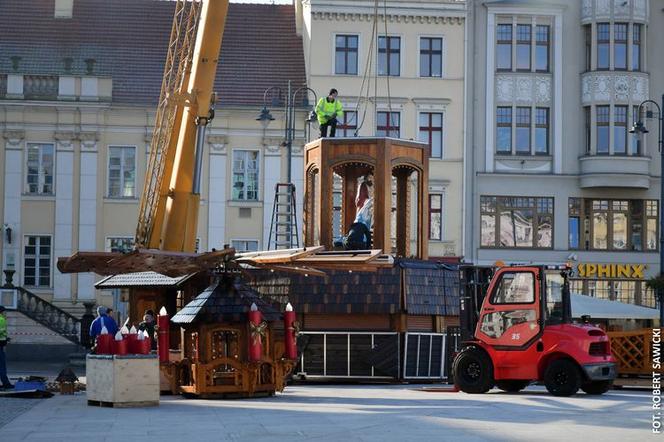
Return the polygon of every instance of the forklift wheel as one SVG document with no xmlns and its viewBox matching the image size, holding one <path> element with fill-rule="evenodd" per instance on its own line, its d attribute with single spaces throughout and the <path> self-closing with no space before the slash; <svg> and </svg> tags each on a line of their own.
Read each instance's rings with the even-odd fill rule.
<svg viewBox="0 0 664 442">
<path fill-rule="evenodd" d="M 588 382 L 582 385 L 581 388 L 586 394 L 591 395 L 600 395 L 606 393 L 613 385 L 613 380 L 605 380 L 601 381 Z"/>
<path fill-rule="evenodd" d="M 485 393 L 491 389 L 494 383 L 493 376 L 493 368 L 491 360 L 485 352 L 473 346 L 465 348 L 458 354 L 454 360 L 452 369 L 455 383 L 461 391 L 472 394 Z"/>
<path fill-rule="evenodd" d="M 501 380 L 496 382 L 496 386 L 500 389 L 506 392 L 518 392 L 523 389 L 527 387 L 531 382 L 527 380 Z"/>
<path fill-rule="evenodd" d="M 581 383 L 581 376 L 579 370 L 574 362 L 568 359 L 556 359 L 548 367 L 544 375 L 544 383 L 548 391 L 555 396 L 573 396 L 578 390 Z"/>
</svg>

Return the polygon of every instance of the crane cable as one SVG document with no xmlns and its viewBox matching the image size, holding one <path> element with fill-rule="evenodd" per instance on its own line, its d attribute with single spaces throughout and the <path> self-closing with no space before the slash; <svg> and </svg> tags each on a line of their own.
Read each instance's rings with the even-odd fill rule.
<svg viewBox="0 0 664 442">
<path fill-rule="evenodd" d="M 369 97 L 371 86 L 371 69 L 373 60 L 374 48 L 377 43 L 377 27 L 378 5 L 378 0 L 374 0 L 374 9 L 372 30 L 370 43 L 362 81 L 358 95 L 357 102 L 355 108 L 356 115 L 359 115 L 359 108 L 362 101 L 365 84 L 367 88 L 366 93 L 366 97 L 364 101 L 365 105 L 361 120 L 358 118 L 354 135 L 357 136 L 364 123 L 368 106 L 365 104 L 369 102 Z M 373 74 L 374 84 L 375 86 L 377 80 L 375 70 Z"/>
<path fill-rule="evenodd" d="M 365 105 L 361 120 L 358 119 L 354 135 L 357 136 L 365 121 L 368 104 L 370 100 L 369 96 L 371 92 L 371 76 L 373 77 L 374 85 L 373 104 L 374 102 L 374 115 L 377 119 L 377 107 L 378 95 L 377 91 L 378 75 L 378 61 L 376 61 L 376 65 L 372 75 L 370 74 L 373 60 L 374 48 L 378 46 L 376 50 L 376 57 L 379 53 L 378 34 L 378 10 L 379 0 L 374 0 L 374 7 L 372 33 L 362 82 L 361 84 L 357 102 L 355 108 L 356 115 L 359 115 L 359 109 L 363 96 L 365 84 L 367 88 L 366 92 Z M 386 76 L 388 110 L 390 116 L 389 127 L 393 127 L 390 78 L 389 72 Z M 388 35 L 387 14 L 387 0 L 383 0 L 383 10 L 384 32 L 385 39 Z M 386 62 L 388 53 L 386 48 Z"/>
</svg>

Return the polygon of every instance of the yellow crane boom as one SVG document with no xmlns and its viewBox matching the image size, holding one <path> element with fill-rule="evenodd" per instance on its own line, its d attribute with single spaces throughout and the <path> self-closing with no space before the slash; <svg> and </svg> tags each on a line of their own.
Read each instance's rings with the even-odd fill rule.
<svg viewBox="0 0 664 442">
<path fill-rule="evenodd" d="M 171 251 L 194 252 L 195 245 L 200 197 L 200 181 L 203 150 L 207 125 L 214 115 L 214 84 L 228 8 L 229 0 L 177 0 L 158 107 L 148 161 L 148 170 L 142 195 L 135 241 L 136 247 Z"/>
</svg>

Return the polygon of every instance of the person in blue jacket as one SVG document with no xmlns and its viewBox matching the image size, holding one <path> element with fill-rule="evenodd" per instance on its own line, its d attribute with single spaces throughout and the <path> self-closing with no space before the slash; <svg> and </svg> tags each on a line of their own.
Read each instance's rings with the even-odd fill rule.
<svg viewBox="0 0 664 442">
<path fill-rule="evenodd" d="M 102 306 L 98 306 L 97 310 L 98 316 L 92 323 L 90 327 L 90 337 L 95 340 L 97 336 L 101 334 L 102 327 L 106 327 L 109 334 L 114 335 L 118 332 L 118 326 L 113 318 L 107 315 L 107 308 Z"/>
</svg>

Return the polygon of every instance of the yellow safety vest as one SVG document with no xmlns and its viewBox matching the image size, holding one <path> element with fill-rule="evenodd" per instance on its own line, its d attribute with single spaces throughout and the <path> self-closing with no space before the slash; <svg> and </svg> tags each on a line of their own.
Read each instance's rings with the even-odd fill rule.
<svg viewBox="0 0 664 442">
<path fill-rule="evenodd" d="M 343 108 L 341 102 L 337 99 L 331 102 L 328 102 L 327 97 L 319 98 L 316 108 L 317 117 L 319 124 L 324 124 L 333 118 L 340 119 L 343 115 Z"/>
</svg>

